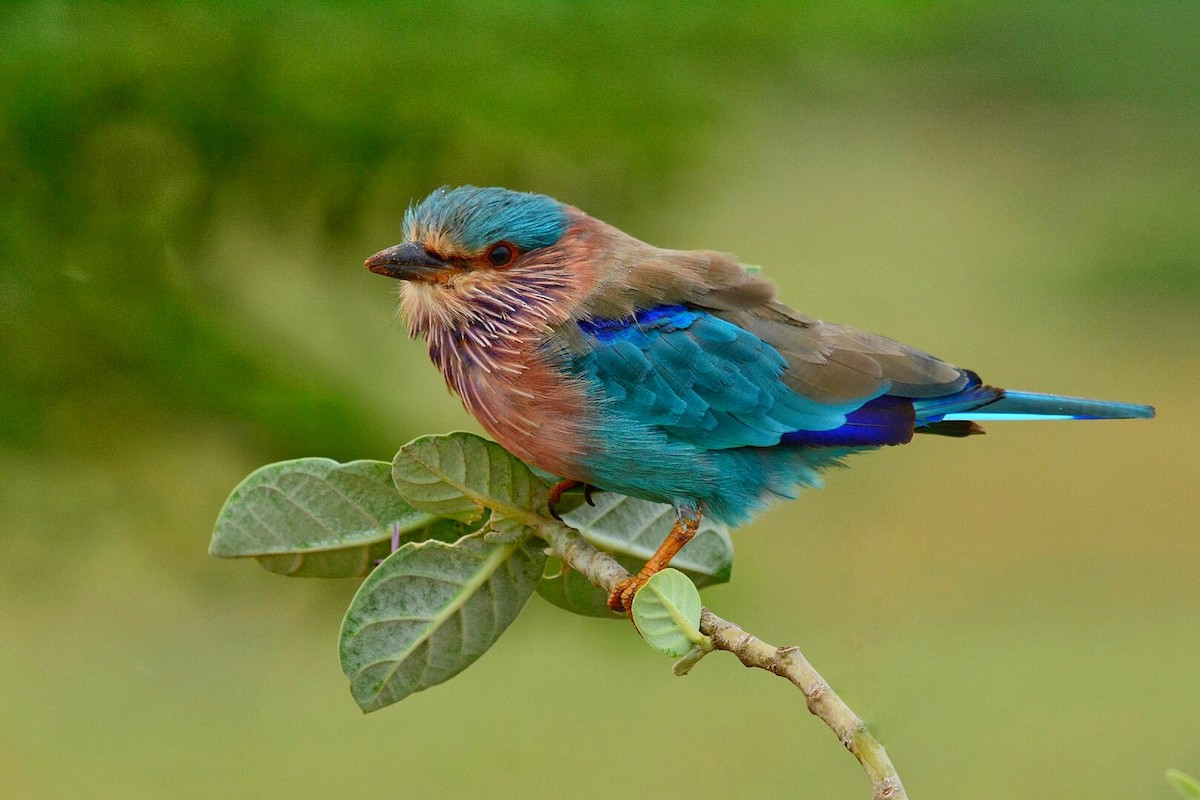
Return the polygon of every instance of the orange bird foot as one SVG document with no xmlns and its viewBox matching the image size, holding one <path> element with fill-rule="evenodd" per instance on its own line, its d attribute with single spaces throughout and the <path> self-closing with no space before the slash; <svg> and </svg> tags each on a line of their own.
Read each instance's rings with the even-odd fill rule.
<svg viewBox="0 0 1200 800">
<path fill-rule="evenodd" d="M 632 604 L 635 595 L 647 581 L 650 577 L 639 574 L 623 580 L 616 584 L 609 596 L 607 604 L 610 609 L 619 613 L 625 613 L 632 618 Z"/>
<path fill-rule="evenodd" d="M 666 567 L 683 546 L 692 539 L 698 529 L 701 517 L 699 510 L 694 508 L 677 509 L 677 517 L 674 525 L 667 537 L 650 559 L 637 574 L 621 581 L 616 584 L 610 594 L 607 604 L 610 609 L 619 613 L 624 611 L 632 621 L 632 606 L 635 595 L 651 577 Z"/>
</svg>

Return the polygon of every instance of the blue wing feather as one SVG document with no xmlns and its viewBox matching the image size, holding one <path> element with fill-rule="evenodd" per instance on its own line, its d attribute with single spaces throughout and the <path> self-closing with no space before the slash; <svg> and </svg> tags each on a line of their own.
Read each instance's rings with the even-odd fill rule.
<svg viewBox="0 0 1200 800">
<path fill-rule="evenodd" d="M 676 439 L 710 449 L 768 447 L 780 444 L 866 444 L 893 443 L 904 437 L 903 431 L 865 437 L 860 433 L 871 426 L 871 415 L 853 415 L 879 394 L 836 405 L 818 402 L 795 392 L 780 379 L 788 364 L 776 349 L 752 333 L 700 310 L 676 305 L 651 309 L 624 320 L 598 319 L 579 323 L 590 347 L 576 356 L 574 370 L 596 382 L 611 401 L 642 424 L 659 426 Z M 912 435 L 912 409 L 896 414 L 896 403 L 872 407 L 877 424 L 891 412 L 896 420 L 887 419 L 888 430 L 907 427 L 907 437 Z M 845 429 L 842 436 L 831 434 L 808 441 L 795 432 L 830 432 Z"/>
<path fill-rule="evenodd" d="M 795 431 L 784 434 L 781 441 L 786 444 L 791 444 L 826 447 L 831 446 L 874 446 L 904 444 L 910 442 L 914 432 L 915 418 L 912 400 L 890 395 L 883 395 L 869 401 L 858 409 L 848 414 L 844 425 L 829 431 Z"/>
</svg>

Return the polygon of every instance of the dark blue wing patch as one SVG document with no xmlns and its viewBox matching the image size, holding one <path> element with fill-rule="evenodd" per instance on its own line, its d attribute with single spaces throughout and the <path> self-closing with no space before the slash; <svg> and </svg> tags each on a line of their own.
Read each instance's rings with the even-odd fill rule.
<svg viewBox="0 0 1200 800">
<path fill-rule="evenodd" d="M 914 432 L 915 416 L 911 399 L 887 395 L 883 395 L 869 401 L 859 408 L 846 415 L 846 422 L 837 428 L 826 431 L 795 431 L 784 434 L 781 439 L 781 443 L 824 447 L 837 446 L 876 446 L 905 444 L 911 441 Z"/>
</svg>

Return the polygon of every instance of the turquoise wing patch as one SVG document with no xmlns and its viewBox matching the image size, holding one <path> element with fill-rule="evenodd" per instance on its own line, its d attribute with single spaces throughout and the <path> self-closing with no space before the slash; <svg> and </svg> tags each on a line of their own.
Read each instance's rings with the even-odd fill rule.
<svg viewBox="0 0 1200 800">
<path fill-rule="evenodd" d="M 575 356 L 574 371 L 597 385 L 617 410 L 644 424 L 660 426 L 671 436 L 712 450 L 749 446 L 766 447 L 778 444 L 783 434 L 798 430 L 827 431 L 845 424 L 846 415 L 871 398 L 839 406 L 828 406 L 795 393 L 779 379 L 788 364 L 776 349 L 746 330 L 701 311 L 676 304 L 647 310 L 625 320 L 595 319 L 579 323 L 587 348 Z"/>
</svg>

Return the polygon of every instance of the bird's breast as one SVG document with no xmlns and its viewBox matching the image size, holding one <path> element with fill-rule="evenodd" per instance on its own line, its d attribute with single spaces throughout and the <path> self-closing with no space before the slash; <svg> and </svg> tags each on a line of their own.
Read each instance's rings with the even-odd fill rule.
<svg viewBox="0 0 1200 800">
<path fill-rule="evenodd" d="M 590 420 L 591 412 L 584 385 L 561 368 L 554 353 L 535 341 L 492 341 L 484 336 L 458 331 L 449 336 L 429 336 L 430 357 L 442 372 L 448 385 L 461 399 L 465 407 L 496 441 L 523 460 L 561 477 L 583 480 L 589 478 L 585 465 L 589 454 L 595 451 L 594 428 Z"/>
</svg>

